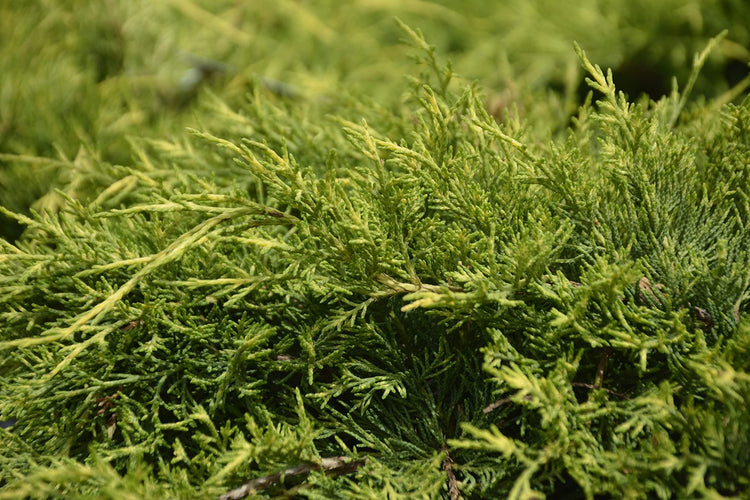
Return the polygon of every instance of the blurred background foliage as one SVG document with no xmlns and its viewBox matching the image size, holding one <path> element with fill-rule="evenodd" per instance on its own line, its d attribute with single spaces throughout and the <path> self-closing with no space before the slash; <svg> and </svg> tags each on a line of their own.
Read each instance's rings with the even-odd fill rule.
<svg viewBox="0 0 750 500">
<path fill-rule="evenodd" d="M 258 2 L 235 0 L 5 0 L 0 9 L 0 203 L 11 210 L 54 209 L 60 202 L 55 188 L 84 199 L 112 181 L 91 170 L 98 163 L 131 164 L 132 137 L 168 138 L 213 117 L 204 108 L 218 105 L 206 88 L 230 106 L 244 99 L 253 81 L 260 81 L 268 91 L 288 98 L 301 96 L 336 99 L 349 94 L 371 96 L 374 106 L 400 106 L 403 75 L 412 67 L 394 16 L 421 30 L 442 56 L 453 62 L 456 73 L 487 88 L 487 107 L 495 115 L 514 109 L 543 135 L 566 129 L 569 118 L 588 91 L 571 43 L 575 39 L 600 66 L 613 68 L 617 87 L 634 97 L 643 93 L 656 100 L 671 89 L 673 76 L 684 87 L 694 53 L 723 28 L 730 32 L 708 61 L 693 96 L 718 97 L 747 75 L 750 58 L 750 5 L 743 0 L 581 1 L 573 3 L 550 0 L 441 0 L 354 0 L 349 2 L 289 0 Z M 8 219 L 0 219 L 0 236 L 14 240 L 21 229 Z"/>
</svg>

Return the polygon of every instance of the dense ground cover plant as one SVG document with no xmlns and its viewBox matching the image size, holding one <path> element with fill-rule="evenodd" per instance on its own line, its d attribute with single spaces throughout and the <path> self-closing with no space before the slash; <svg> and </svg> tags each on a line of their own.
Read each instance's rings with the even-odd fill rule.
<svg viewBox="0 0 750 500">
<path fill-rule="evenodd" d="M 243 67 L 228 55 L 226 66 L 190 56 L 206 86 L 121 95 L 133 106 L 123 113 L 150 133 L 101 128 L 95 141 L 58 131 L 60 156 L 16 135 L 8 136 L 3 158 L 12 172 L 44 159 L 52 169 L 71 169 L 37 209 L 0 210 L 26 229 L 19 239 L 0 240 L 0 419 L 16 421 L 0 431 L 0 497 L 207 497 L 220 495 L 250 481 L 257 496 L 296 495 L 314 498 L 512 497 L 740 497 L 747 494 L 749 453 L 750 241 L 748 185 L 750 100 L 741 95 L 744 87 L 697 76 L 729 39 L 718 35 L 696 57 L 692 72 L 657 101 L 618 93 L 617 82 L 567 38 L 566 49 L 594 92 L 577 107 L 578 76 L 567 77 L 558 93 L 554 84 L 565 64 L 509 61 L 507 79 L 525 88 L 498 106 L 493 89 L 459 79 L 419 32 L 389 18 L 388 36 L 409 42 L 416 61 L 377 62 L 377 75 L 413 74 L 365 96 L 367 77 L 331 77 L 353 83 L 328 93 L 316 49 L 298 43 L 310 65 L 292 87 L 282 75 Z M 229 1 L 217 16 L 187 1 L 172 7 L 223 32 L 227 47 L 243 44 L 242 8 Z M 470 69 L 482 52 L 460 51 L 462 18 L 445 6 L 423 3 L 428 26 L 437 19 L 460 26 L 435 38 Z M 322 45 L 328 36 L 313 11 L 283 1 L 267 22 L 283 34 L 292 19 Z M 118 56 L 116 35 L 110 53 L 83 61 L 93 79 L 111 83 L 134 54 Z M 85 100 L 79 119 L 114 112 Z M 346 67 L 343 54 L 333 53 L 336 68 Z M 466 5 L 478 17 L 484 4 Z M 137 111 L 155 115 L 144 123 Z"/>
</svg>

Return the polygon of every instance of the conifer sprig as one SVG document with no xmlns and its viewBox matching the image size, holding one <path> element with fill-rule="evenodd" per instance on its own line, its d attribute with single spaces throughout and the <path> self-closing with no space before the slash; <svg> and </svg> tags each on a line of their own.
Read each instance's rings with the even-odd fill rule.
<svg viewBox="0 0 750 500">
<path fill-rule="evenodd" d="M 741 496 L 749 491 L 750 380 L 748 151 L 749 99 L 707 118 L 704 105 L 673 96 L 654 102 L 634 101 L 617 89 L 614 79 L 575 48 L 600 100 L 586 100 L 566 138 L 559 138 L 529 117 L 491 115 L 479 85 L 463 85 L 419 32 L 399 23 L 429 72 L 414 79 L 406 99 L 389 108 L 374 106 L 354 95 L 291 98 L 269 91 L 259 78 L 247 80 L 248 99 L 236 109 L 215 96 L 205 97 L 215 117 L 174 140 L 132 140 L 133 165 L 122 168 L 84 150 L 71 162 L 106 184 L 83 201 L 62 190 L 55 209 L 22 214 L 0 207 L 27 229 L 17 242 L 0 241 L 0 421 L 13 423 L 0 428 L 0 496 L 133 496 L 153 498 L 291 494 L 311 498 L 471 498 Z M 177 8 L 237 41 L 240 31 L 187 2 Z M 322 40 L 334 35 L 304 6 L 299 22 Z M 357 467 L 339 468 L 340 456 Z"/>
</svg>

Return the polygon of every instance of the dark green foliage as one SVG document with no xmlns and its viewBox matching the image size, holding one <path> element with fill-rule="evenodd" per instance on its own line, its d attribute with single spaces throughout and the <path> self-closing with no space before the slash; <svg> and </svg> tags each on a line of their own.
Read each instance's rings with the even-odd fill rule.
<svg viewBox="0 0 750 500">
<path fill-rule="evenodd" d="M 459 82 L 419 31 L 397 23 L 417 58 L 410 87 L 393 83 L 387 99 L 368 99 L 357 87 L 326 97 L 258 74 L 235 75 L 245 95 L 215 95 L 200 88 L 164 99 L 168 106 L 196 111 L 192 131 L 127 139 L 133 158 L 117 165 L 117 142 L 81 145 L 73 160 L 43 160 L 72 170 L 38 209 L 0 205 L 1 213 L 26 228 L 18 241 L 0 240 L 0 421 L 16 421 L 0 431 L 0 497 L 213 498 L 250 480 L 341 455 L 366 462 L 342 476 L 319 471 L 282 479 L 256 495 L 324 498 L 484 498 L 625 498 L 742 497 L 750 494 L 750 319 L 749 99 L 718 84 L 696 83 L 712 49 L 723 47 L 721 34 L 697 57 L 686 86 L 656 101 L 628 97 L 578 46 L 573 51 L 599 100 L 586 99 L 566 128 L 576 78 L 561 98 L 531 90 L 497 114 L 479 84 Z M 107 81 L 128 65 L 116 21 L 89 35 L 106 40 L 80 61 L 95 81 Z M 319 44 L 331 35 L 307 15 L 284 17 L 258 19 L 284 33 L 289 19 L 315 27 Z M 443 42 L 459 54 L 469 37 L 459 28 Z M 239 45 L 244 32 L 205 17 Z M 433 16 L 459 22 L 452 11 L 431 3 Z M 531 63 L 526 71 L 552 79 L 556 63 L 550 70 Z M 177 10 L 199 15 L 191 2 L 175 2 Z M 27 161 L 12 149 L 1 161 Z M 689 96 L 710 89 L 718 90 L 709 98 Z"/>
</svg>

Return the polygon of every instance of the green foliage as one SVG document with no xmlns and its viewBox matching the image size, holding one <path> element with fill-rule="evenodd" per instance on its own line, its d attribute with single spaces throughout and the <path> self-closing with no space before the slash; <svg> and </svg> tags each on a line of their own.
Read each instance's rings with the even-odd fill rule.
<svg viewBox="0 0 750 500">
<path fill-rule="evenodd" d="M 575 108 L 577 69 L 560 95 L 541 88 L 565 72 L 565 61 L 545 58 L 522 65 L 508 48 L 505 79 L 529 87 L 502 110 L 493 109 L 493 77 L 478 71 L 481 83 L 467 84 L 441 62 L 441 51 L 459 54 L 457 68 L 476 68 L 482 48 L 460 50 L 487 3 L 466 1 L 467 18 L 437 3 L 400 1 L 403 11 L 421 10 L 441 49 L 429 45 L 412 20 L 368 29 L 394 39 L 386 54 L 342 77 L 325 72 L 353 64 L 354 50 L 313 57 L 339 39 L 335 28 L 350 16 L 334 1 L 316 8 L 287 1 L 262 13 L 226 1 L 210 12 L 193 2 L 179 1 L 166 5 L 121 7 L 131 21 L 75 38 L 79 59 L 59 64 L 102 94 L 135 64 L 156 65 L 164 55 L 122 51 L 119 29 L 153 35 L 148 26 L 166 10 L 203 22 L 194 44 L 222 34 L 216 49 L 232 70 L 201 59 L 190 60 L 214 86 L 123 94 L 135 126 L 110 129 L 112 140 L 50 129 L 60 156 L 22 137 L 3 144 L 6 182 L 22 164 L 63 170 L 41 200 L 0 204 L 0 213 L 26 228 L 18 240 L 0 240 L 0 419 L 17 421 L 0 432 L 0 497 L 215 498 L 252 479 L 281 475 L 256 496 L 293 495 L 312 498 L 434 498 L 649 497 L 742 497 L 750 493 L 750 319 L 749 102 L 741 82 L 734 87 L 699 75 L 734 35 L 721 34 L 708 42 L 679 87 L 656 101 L 619 92 L 616 75 L 601 70 L 567 34 L 536 39 L 579 63 L 593 91 L 567 124 L 569 110 Z M 248 64 L 238 47 L 272 48 L 271 32 L 292 37 L 308 69 L 278 48 L 280 67 Z M 404 70 L 419 76 L 368 93 L 367 75 L 400 76 Z M 64 2 L 50 11 L 27 11 L 28 19 L 49 16 L 45 29 L 72 18 Z M 418 69 L 391 60 L 399 36 L 409 42 Z M 324 466 L 324 459 L 340 455 L 365 462 L 340 475 Z M 91 97 L 75 117 L 83 122 L 114 111 Z M 628 33 L 605 28 L 611 57 L 623 57 Z M 509 18 L 540 19 L 524 9 L 559 11 L 558 2 L 526 2 Z M 372 55 L 379 50 L 366 33 L 350 27 L 351 44 Z M 360 2 L 357 20 L 380 18 L 387 2 Z M 671 21 L 703 19 L 698 1 L 685 5 Z M 508 32 L 508 46 L 522 47 L 528 23 Z M 242 16 L 252 14 L 261 28 L 254 42 Z M 172 40 L 189 40 L 190 26 L 176 22 Z M 306 477 L 282 474 L 301 463 L 311 466 Z M 41 120 L 13 118 L 14 127 L 41 127 Z M 726 21 L 716 10 L 705 24 Z M 283 76 L 305 74 L 292 87 Z M 621 20 L 638 16 L 621 5 Z"/>
</svg>

